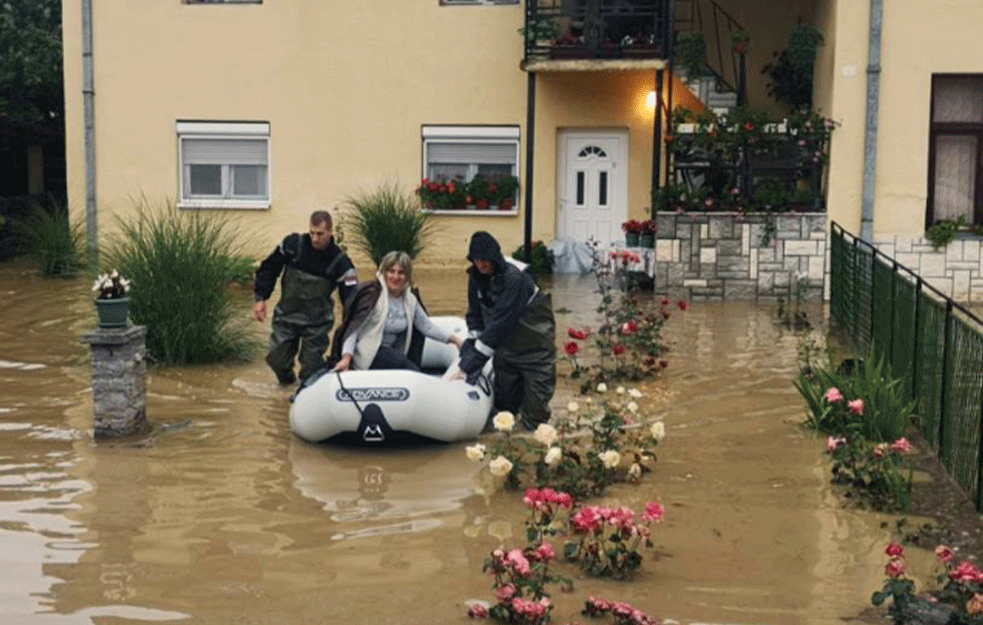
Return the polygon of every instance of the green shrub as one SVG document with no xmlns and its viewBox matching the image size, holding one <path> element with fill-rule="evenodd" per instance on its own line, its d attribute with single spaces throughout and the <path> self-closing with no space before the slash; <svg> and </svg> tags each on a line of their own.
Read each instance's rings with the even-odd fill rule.
<svg viewBox="0 0 983 625">
<path fill-rule="evenodd" d="M 180 211 L 170 204 L 153 206 L 141 200 L 132 218 L 117 218 L 120 231 L 107 255 L 107 262 L 132 280 L 130 317 L 135 323 L 147 325 L 147 350 L 160 362 L 170 364 L 206 363 L 247 358 L 252 352 L 253 345 L 244 326 L 246 315 L 233 301 L 229 283 L 239 278 L 245 261 L 239 252 L 245 244 L 239 228 L 218 215 L 194 211 Z"/>
<path fill-rule="evenodd" d="M 533 241 L 531 247 L 531 257 L 530 270 L 539 275 L 549 275 L 553 273 L 554 256 L 553 252 L 541 241 Z M 511 254 L 512 258 L 520 261 L 525 262 L 525 246 L 521 245 Z"/>
<path fill-rule="evenodd" d="M 66 276 L 73 275 L 84 266 L 84 247 L 85 227 L 80 221 L 70 220 L 67 209 L 63 206 L 57 205 L 50 209 L 37 202 L 33 202 L 26 216 L 11 223 L 15 236 L 18 240 L 17 246 L 20 251 L 29 255 L 44 276 Z"/>
<path fill-rule="evenodd" d="M 907 401 L 901 385 L 902 381 L 891 376 L 884 357 L 873 356 L 861 361 L 849 372 L 838 369 L 834 371 L 822 369 L 812 371 L 804 370 L 793 383 L 805 400 L 808 410 L 807 425 L 819 431 L 834 435 L 859 435 L 871 442 L 892 442 L 905 435 L 917 405 L 917 400 Z M 850 409 L 849 402 L 862 399 L 862 415 Z M 829 401 L 825 394 L 835 387 L 843 399 Z"/>
<path fill-rule="evenodd" d="M 367 254 L 377 266 L 384 255 L 391 251 L 403 251 L 414 259 L 422 252 L 434 232 L 435 225 L 430 214 L 422 211 L 417 196 L 402 193 L 397 184 L 388 182 L 372 192 L 362 192 L 346 199 L 345 204 L 348 210 L 342 219 L 342 225 L 346 234 L 350 237 L 349 243 L 356 249 Z"/>
</svg>

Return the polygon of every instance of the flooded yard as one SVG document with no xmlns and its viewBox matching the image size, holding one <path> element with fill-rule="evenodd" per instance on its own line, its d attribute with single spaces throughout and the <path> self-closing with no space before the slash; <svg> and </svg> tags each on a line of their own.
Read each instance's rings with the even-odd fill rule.
<svg viewBox="0 0 983 625">
<path fill-rule="evenodd" d="M 156 427 L 152 436 L 124 443 L 94 443 L 87 349 L 77 338 L 96 324 L 87 279 L 43 280 L 17 259 L 0 267 L 0 622 L 29 625 L 105 624 L 167 622 L 203 624 L 466 623 L 465 600 L 492 598 L 491 579 L 480 571 L 485 555 L 497 546 L 522 544 L 525 509 L 516 493 L 487 492 L 485 476 L 464 456 L 465 443 L 420 449 L 375 451 L 308 444 L 292 436 L 287 421 L 289 389 L 280 389 L 259 354 L 248 364 L 150 369 L 147 416 Z M 877 515 L 842 510 L 829 488 L 823 440 L 797 427 L 804 408 L 790 380 L 797 368 L 795 336 L 773 324 L 773 306 L 733 302 L 696 304 L 669 320 L 670 366 L 659 379 L 645 385 L 644 408 L 664 416 L 667 428 L 656 468 L 640 485 L 614 488 L 606 500 L 638 509 L 651 499 L 666 505 L 666 521 L 654 530 L 655 550 L 646 550 L 641 575 L 632 583 L 580 578 L 572 566 L 560 565 L 562 573 L 576 577 L 574 593 L 555 596 L 554 622 L 592 622 L 577 613 L 587 595 L 627 601 L 655 616 L 685 624 L 834 625 L 860 614 L 881 584 L 887 533 Z M 551 284 L 561 338 L 569 325 L 591 323 L 596 300 L 592 278 L 560 276 Z M 466 297 L 463 271 L 435 270 L 418 275 L 424 299 L 432 314 L 463 314 Z M 574 386 L 559 389 L 554 406 L 565 406 Z M 247 317 L 252 291 L 241 291 L 243 317 Z M 257 339 L 263 342 L 268 327 L 253 323 Z M 810 320 L 822 320 L 821 308 L 808 308 Z"/>
</svg>

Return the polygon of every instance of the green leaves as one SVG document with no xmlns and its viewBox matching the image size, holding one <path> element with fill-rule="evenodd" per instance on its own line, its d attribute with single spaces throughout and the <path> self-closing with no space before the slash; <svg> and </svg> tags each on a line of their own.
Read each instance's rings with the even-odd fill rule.
<svg viewBox="0 0 983 625">
<path fill-rule="evenodd" d="M 23 122 L 49 122 L 64 117 L 62 65 L 61 12 L 60 0 L 8 0 L 0 4 L 0 116 Z"/>
<path fill-rule="evenodd" d="M 342 219 L 342 227 L 351 236 L 353 248 L 366 253 L 377 266 L 385 254 L 391 251 L 402 251 L 415 259 L 423 250 L 434 233 L 435 224 L 431 219 L 431 214 L 423 212 L 415 196 L 403 194 L 398 185 L 393 182 L 384 184 L 375 190 L 350 196 L 345 203 L 348 210 Z"/>
</svg>

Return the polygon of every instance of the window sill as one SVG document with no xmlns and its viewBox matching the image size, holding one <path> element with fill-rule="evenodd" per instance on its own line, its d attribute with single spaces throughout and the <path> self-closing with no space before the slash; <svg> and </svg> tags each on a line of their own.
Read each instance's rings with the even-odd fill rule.
<svg viewBox="0 0 983 625">
<path fill-rule="evenodd" d="M 182 200 L 177 203 L 177 207 L 181 209 L 222 209 L 245 210 L 268 210 L 272 204 L 267 200 L 218 199 L 199 199 L 197 200 Z"/>
<path fill-rule="evenodd" d="M 422 209 L 424 213 L 436 215 L 456 215 L 471 216 L 494 217 L 514 216 L 518 214 L 518 208 L 513 208 L 508 210 L 490 209 Z"/>
</svg>

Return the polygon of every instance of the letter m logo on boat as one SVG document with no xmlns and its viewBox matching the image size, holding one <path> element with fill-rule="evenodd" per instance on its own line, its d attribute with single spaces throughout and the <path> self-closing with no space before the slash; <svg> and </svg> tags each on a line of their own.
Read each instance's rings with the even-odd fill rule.
<svg viewBox="0 0 983 625">
<path fill-rule="evenodd" d="M 365 388 L 347 388 L 336 390 L 336 400 L 341 401 L 370 402 L 403 402 L 409 400 L 410 394 L 408 389 L 400 387 L 369 387 Z"/>
</svg>

